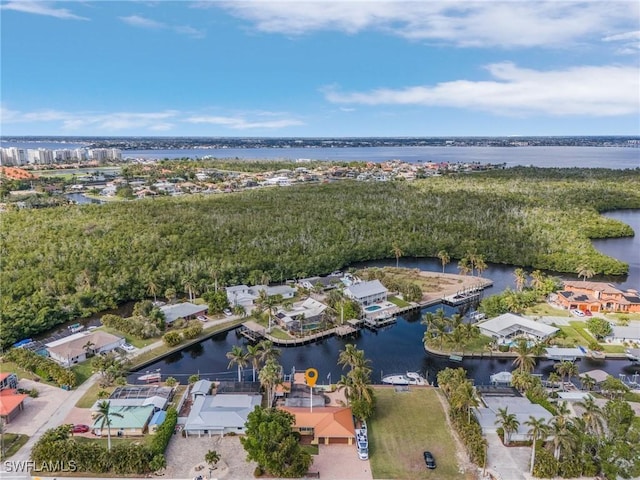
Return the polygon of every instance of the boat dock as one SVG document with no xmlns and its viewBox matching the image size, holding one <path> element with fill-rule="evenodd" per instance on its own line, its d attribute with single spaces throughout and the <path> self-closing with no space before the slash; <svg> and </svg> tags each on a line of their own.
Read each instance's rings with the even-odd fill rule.
<svg viewBox="0 0 640 480">
<path fill-rule="evenodd" d="M 485 289 L 493 285 L 492 281 L 487 279 L 479 278 L 477 284 L 471 287 L 459 291 L 451 295 L 446 296 L 441 299 L 441 302 L 449 306 L 460 306 L 479 301 Z"/>
<path fill-rule="evenodd" d="M 374 329 L 380 328 L 391 324 L 397 322 L 397 313 L 389 313 L 389 314 L 372 318 L 364 318 L 364 325 L 369 328 Z"/>
</svg>

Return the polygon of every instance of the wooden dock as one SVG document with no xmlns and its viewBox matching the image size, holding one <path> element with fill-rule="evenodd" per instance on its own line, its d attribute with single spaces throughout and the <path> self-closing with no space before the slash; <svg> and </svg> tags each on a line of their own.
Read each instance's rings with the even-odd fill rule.
<svg viewBox="0 0 640 480">
<path fill-rule="evenodd" d="M 468 288 L 459 291 L 451 295 L 442 297 L 441 302 L 449 306 L 458 306 L 476 302 L 480 299 L 484 290 L 493 285 L 493 281 L 486 279 L 478 279 L 478 284 Z"/>
</svg>

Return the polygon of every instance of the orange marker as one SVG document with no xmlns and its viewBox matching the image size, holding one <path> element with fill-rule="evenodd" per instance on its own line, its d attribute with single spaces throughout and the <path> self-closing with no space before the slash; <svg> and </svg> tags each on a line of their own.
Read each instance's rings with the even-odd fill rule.
<svg viewBox="0 0 640 480">
<path fill-rule="evenodd" d="M 314 387 L 316 383 L 318 376 L 318 371 L 314 368 L 310 368 L 305 371 L 305 378 L 306 382 L 310 387 Z"/>
</svg>

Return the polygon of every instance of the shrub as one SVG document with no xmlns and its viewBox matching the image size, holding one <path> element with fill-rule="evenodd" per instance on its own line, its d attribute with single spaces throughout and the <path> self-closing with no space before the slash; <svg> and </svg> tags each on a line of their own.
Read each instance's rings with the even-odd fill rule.
<svg viewBox="0 0 640 480">
<path fill-rule="evenodd" d="M 254 477 L 261 477 L 264 473 L 263 469 L 259 466 L 257 466 L 254 471 Z"/>
<path fill-rule="evenodd" d="M 172 435 L 174 433 L 178 418 L 178 411 L 173 407 L 169 407 L 167 410 L 167 414 L 165 419 L 161 425 L 158 428 L 154 436 L 150 446 L 150 450 L 154 456 L 164 454 Z"/>
<path fill-rule="evenodd" d="M 163 336 L 163 340 L 164 342 L 167 346 L 172 347 L 179 345 L 182 341 L 182 336 L 179 332 L 173 331 L 172 331 L 165 333 Z"/>
</svg>

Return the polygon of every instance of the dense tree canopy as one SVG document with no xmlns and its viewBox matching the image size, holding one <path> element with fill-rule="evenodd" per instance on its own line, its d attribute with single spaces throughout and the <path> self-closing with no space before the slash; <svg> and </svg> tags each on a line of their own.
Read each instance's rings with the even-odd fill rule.
<svg viewBox="0 0 640 480">
<path fill-rule="evenodd" d="M 169 291 L 191 297 L 222 285 L 244 282 L 253 270 L 265 272 L 274 281 L 331 271 L 354 262 L 392 257 L 392 239 L 401 238 L 404 256 L 436 256 L 442 251 L 459 260 L 469 251 L 476 251 L 489 261 L 571 273 L 584 264 L 596 273 L 625 274 L 629 266 L 595 251 L 589 238 L 633 235 L 631 227 L 601 216 L 598 212 L 619 208 L 640 208 L 640 171 L 518 168 L 471 175 L 446 176 L 411 182 L 368 183 L 344 181 L 326 184 L 252 190 L 241 193 L 128 201 L 102 205 L 71 206 L 3 213 L 0 230 L 3 336 L 4 346 L 68 320 L 108 308 L 127 300 L 140 299 Z"/>
</svg>

